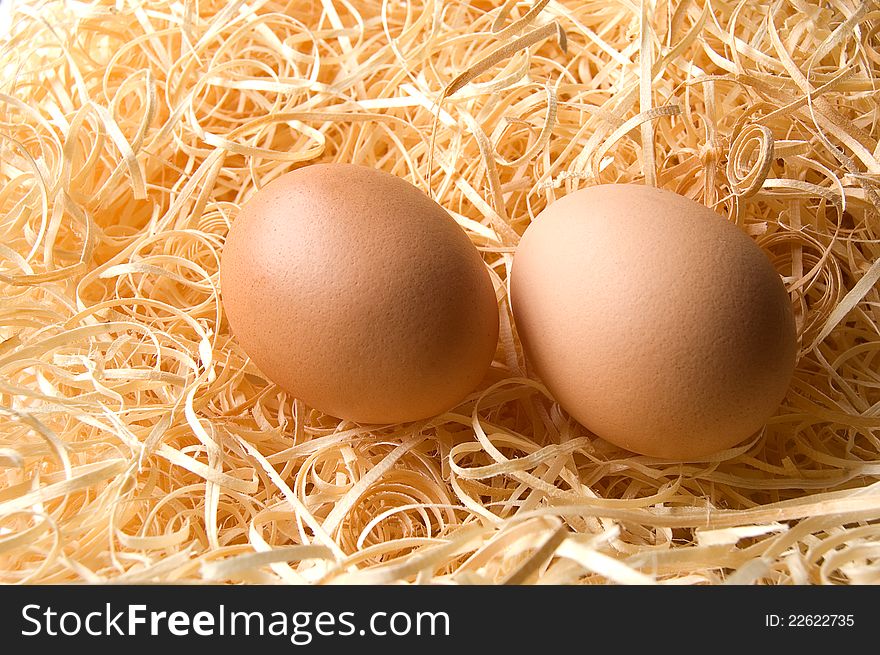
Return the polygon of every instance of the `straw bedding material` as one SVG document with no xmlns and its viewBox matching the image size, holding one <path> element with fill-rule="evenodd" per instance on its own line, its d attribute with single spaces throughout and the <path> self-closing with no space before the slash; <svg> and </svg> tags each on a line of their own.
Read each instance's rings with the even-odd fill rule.
<svg viewBox="0 0 880 655">
<path fill-rule="evenodd" d="M 880 583 L 880 128 L 880 5 L 854 0 L 753 2 L 613 0 L 512 2 L 368 1 L 71 0 L 3 3 L 7 24 L 0 47 L 0 581 L 5 583 L 138 582 L 848 584 Z M 632 455 L 594 437 L 559 410 L 524 362 L 508 304 L 507 276 L 516 244 L 532 218 L 556 198 L 583 186 L 614 181 L 653 183 L 714 207 L 758 241 L 782 275 L 796 310 L 800 348 L 796 377 L 779 412 L 748 442 L 702 461 L 679 463 Z M 479 389 L 448 413 L 415 424 L 361 427 L 320 414 L 265 380 L 231 336 L 219 302 L 218 267 L 225 237 L 243 202 L 268 181 L 297 166 L 328 161 L 364 163 L 400 176 L 424 189 L 453 215 L 479 249 L 497 287 L 502 334 L 491 372 Z"/>
</svg>

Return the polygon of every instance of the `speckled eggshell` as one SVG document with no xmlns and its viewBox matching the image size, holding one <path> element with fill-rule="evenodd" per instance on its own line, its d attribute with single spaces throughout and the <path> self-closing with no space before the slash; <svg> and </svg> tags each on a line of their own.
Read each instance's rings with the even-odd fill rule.
<svg viewBox="0 0 880 655">
<path fill-rule="evenodd" d="M 511 274 L 512 310 L 528 362 L 563 408 L 595 434 L 619 446 L 638 453 L 677 460 L 695 459 L 735 445 L 757 432 L 778 407 L 792 379 L 797 350 L 796 331 L 790 299 L 775 268 L 751 238 L 711 209 L 674 193 L 642 185 L 607 184 L 575 191 L 550 204 L 529 226 L 516 251 Z"/>
<path fill-rule="evenodd" d="M 403 179 L 366 167 L 347 164 L 317 164 L 298 169 L 271 181 L 248 201 L 234 222 L 221 257 L 221 290 L 223 305 L 234 335 L 264 375 L 309 405 L 331 415 L 363 423 L 395 423 L 430 417 L 453 407 L 480 383 L 493 357 L 498 339 L 498 312 L 494 288 L 479 253 L 451 216 L 420 190 Z"/>
</svg>

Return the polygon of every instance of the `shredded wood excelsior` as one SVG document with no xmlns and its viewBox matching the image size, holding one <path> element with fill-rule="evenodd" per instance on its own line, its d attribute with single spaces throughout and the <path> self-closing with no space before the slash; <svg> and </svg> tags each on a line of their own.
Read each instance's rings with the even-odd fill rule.
<svg viewBox="0 0 880 655">
<path fill-rule="evenodd" d="M 489 3 L 442 0 L 198 0 L 19 1 L 0 5 L 6 14 L 0 50 L 0 583 L 126 582 L 395 583 L 880 583 L 880 102 L 880 5 L 871 1 L 584 0 Z M 514 248 L 532 218 L 554 199 L 585 185 L 617 181 L 655 183 L 715 208 L 756 239 L 783 276 L 796 310 L 801 348 L 794 382 L 780 410 L 751 441 L 702 461 L 681 463 L 634 456 L 591 435 L 562 412 L 526 368 L 510 313 L 507 282 Z M 457 408 L 417 424 L 362 427 L 319 414 L 265 380 L 232 338 L 219 301 L 218 266 L 225 236 L 243 201 L 290 168 L 320 161 L 356 162 L 401 176 L 428 192 L 453 215 L 480 250 L 498 290 L 502 335 L 489 379 Z"/>
</svg>

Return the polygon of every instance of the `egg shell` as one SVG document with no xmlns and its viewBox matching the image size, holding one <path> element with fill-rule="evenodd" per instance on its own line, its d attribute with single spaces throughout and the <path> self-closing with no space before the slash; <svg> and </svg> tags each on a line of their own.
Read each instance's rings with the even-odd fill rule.
<svg viewBox="0 0 880 655">
<path fill-rule="evenodd" d="M 777 272 L 756 243 L 735 225 L 707 207 L 670 191 L 634 184 L 606 184 L 575 191 L 550 204 L 527 229 L 516 251 L 511 274 L 511 300 L 515 323 L 529 363 L 562 407 L 578 421 L 605 440 L 637 453 L 679 460 L 698 458 L 735 445 L 754 434 L 777 409 L 791 381 L 798 349 L 791 301 Z"/>
<path fill-rule="evenodd" d="M 267 184 L 248 201 L 232 225 L 221 259 L 221 285 L 223 305 L 234 335 L 259 369 L 270 379 L 311 406 L 333 416 L 365 423 L 398 423 L 434 416 L 457 404 L 482 381 L 495 352 L 498 335 L 498 310 L 493 284 L 478 251 L 451 216 L 418 188 L 398 177 L 363 166 L 347 164 L 315 164 L 287 173 Z"/>
</svg>

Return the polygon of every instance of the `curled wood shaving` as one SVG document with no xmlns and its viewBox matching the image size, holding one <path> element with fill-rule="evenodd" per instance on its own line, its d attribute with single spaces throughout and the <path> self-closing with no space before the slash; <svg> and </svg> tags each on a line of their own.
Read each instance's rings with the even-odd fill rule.
<svg viewBox="0 0 880 655">
<path fill-rule="evenodd" d="M 180 2 L 24 0 L 0 5 L 6 16 L 0 46 L 0 583 L 118 582 L 564 584 L 568 583 L 765 584 L 876 584 L 880 517 L 880 176 L 876 95 L 880 77 L 880 11 L 870 2 L 778 0 L 771 5 L 707 0 L 674 3 L 541 0 L 482 4 L 441 0 L 284 2 L 261 0 Z M 570 419 L 529 372 L 510 312 L 508 280 L 515 244 L 546 205 L 583 185 L 617 181 L 656 184 L 712 206 L 754 238 L 783 277 L 795 309 L 801 347 L 795 378 L 780 410 L 750 440 L 697 462 L 671 462 L 633 455 L 600 440 Z M 225 237 L 241 206 L 255 191 L 288 170 L 322 160 L 370 165 L 412 181 L 445 207 L 480 250 L 497 290 L 502 332 L 490 375 L 462 404 L 416 425 L 354 425 L 319 413 L 271 384 L 250 361 L 230 333 L 219 301 L 218 270 Z"/>
</svg>

